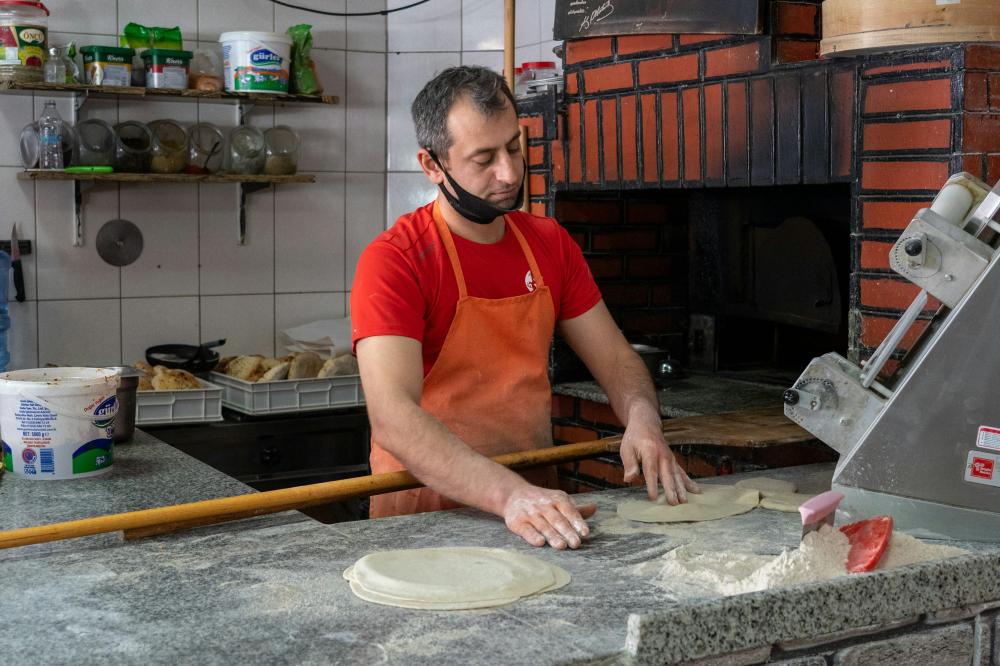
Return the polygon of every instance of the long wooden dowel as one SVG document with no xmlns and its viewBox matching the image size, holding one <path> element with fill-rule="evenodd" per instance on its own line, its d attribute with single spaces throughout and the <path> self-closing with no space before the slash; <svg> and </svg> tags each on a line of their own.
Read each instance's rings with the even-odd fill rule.
<svg viewBox="0 0 1000 666">
<path fill-rule="evenodd" d="M 230 497 L 221 498 L 5 531 L 0 533 L 0 549 L 119 531 L 126 532 L 126 538 L 136 538 L 194 527 L 361 497 L 415 488 L 423 485 L 407 472 L 393 472 Z M 519 469 L 564 463 L 619 451 L 621 437 L 558 446 L 545 449 L 494 456 L 493 461 L 512 469 Z"/>
</svg>

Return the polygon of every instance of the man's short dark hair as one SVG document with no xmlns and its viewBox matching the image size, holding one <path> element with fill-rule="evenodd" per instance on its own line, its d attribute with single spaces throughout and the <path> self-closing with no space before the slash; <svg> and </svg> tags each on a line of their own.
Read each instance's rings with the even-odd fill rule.
<svg viewBox="0 0 1000 666">
<path fill-rule="evenodd" d="M 509 103 L 516 113 L 516 102 L 504 78 L 492 70 L 478 66 L 460 66 L 445 69 L 426 84 L 412 103 L 411 112 L 416 131 L 416 137 L 420 147 L 430 150 L 442 160 L 446 158 L 453 141 L 447 126 L 448 115 L 455 102 L 462 98 L 468 99 L 480 112 L 489 117 L 503 111 Z"/>
</svg>

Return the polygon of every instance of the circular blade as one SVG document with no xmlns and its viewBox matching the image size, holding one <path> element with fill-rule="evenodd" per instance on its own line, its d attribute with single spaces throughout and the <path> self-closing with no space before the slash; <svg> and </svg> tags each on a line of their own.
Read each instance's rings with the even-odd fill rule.
<svg viewBox="0 0 1000 666">
<path fill-rule="evenodd" d="M 143 238 L 140 229 L 130 221 L 121 219 L 107 221 L 99 230 L 95 242 L 98 254 L 105 262 L 118 267 L 129 265 L 139 258 L 143 249 Z"/>
</svg>

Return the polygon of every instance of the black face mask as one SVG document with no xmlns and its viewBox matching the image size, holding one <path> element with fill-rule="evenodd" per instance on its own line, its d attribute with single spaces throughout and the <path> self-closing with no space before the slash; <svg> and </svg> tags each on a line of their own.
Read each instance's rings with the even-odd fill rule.
<svg viewBox="0 0 1000 666">
<path fill-rule="evenodd" d="M 473 195 L 458 185 L 431 150 L 427 149 L 428 153 L 444 174 L 456 194 L 452 194 L 443 184 L 439 184 L 440 189 L 451 206 L 463 217 L 477 224 L 484 225 L 492 223 L 497 217 L 521 209 L 524 197 L 524 180 L 522 176 L 522 184 L 518 190 L 517 198 L 512 208 L 504 209 L 496 206 L 487 200 Z"/>
</svg>

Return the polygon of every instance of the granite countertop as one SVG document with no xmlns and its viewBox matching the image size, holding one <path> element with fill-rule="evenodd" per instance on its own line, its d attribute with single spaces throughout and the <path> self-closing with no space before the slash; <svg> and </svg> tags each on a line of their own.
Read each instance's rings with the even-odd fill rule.
<svg viewBox="0 0 1000 666">
<path fill-rule="evenodd" d="M 799 542 L 798 515 L 757 509 L 743 515 L 705 523 L 647 527 L 622 522 L 613 512 L 619 500 L 641 496 L 642 489 L 624 489 L 579 496 L 599 503 L 590 540 L 578 551 L 535 550 L 507 531 L 499 519 L 469 509 L 333 525 L 266 517 L 132 542 L 10 558 L 2 563 L 6 586 L 0 594 L 0 653 L 13 662 L 176 663 L 248 663 L 563 664 L 608 659 L 607 663 L 657 664 L 838 630 L 845 623 L 870 624 L 884 617 L 905 617 L 922 611 L 1000 598 L 1000 584 L 992 573 L 1000 564 L 997 547 L 972 546 L 977 554 L 902 569 L 725 598 L 681 584 L 659 586 L 632 566 L 654 560 L 683 543 L 697 543 L 700 548 L 774 554 Z M 346 567 L 372 550 L 468 545 L 510 548 L 557 563 L 574 577 L 568 587 L 500 608 L 469 611 L 417 611 L 371 604 L 354 597 L 341 575 Z M 766 475 L 796 480 L 804 493 L 828 489 L 832 464 L 770 470 Z"/>
<path fill-rule="evenodd" d="M 111 471 L 105 475 L 80 479 L 49 481 L 29 480 L 7 472 L 0 476 L 0 531 L 39 525 L 256 492 L 250 487 L 185 454 L 140 430 L 136 430 L 132 441 L 116 445 L 114 464 Z M 80 539 L 39 544 L 11 550 L 0 550 L 0 562 L 34 553 L 120 543 L 121 536 L 102 534 Z"/>
<path fill-rule="evenodd" d="M 716 374 L 693 374 L 671 382 L 667 387 L 658 390 L 661 417 L 676 418 L 780 405 L 783 392 L 788 386 L 721 376 Z M 552 390 L 555 394 L 566 395 L 598 403 L 609 404 L 608 396 L 596 381 L 585 381 L 553 385 Z"/>
</svg>

